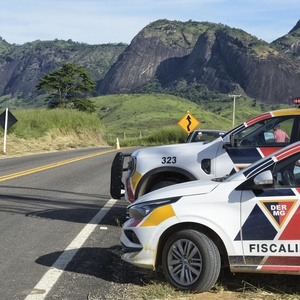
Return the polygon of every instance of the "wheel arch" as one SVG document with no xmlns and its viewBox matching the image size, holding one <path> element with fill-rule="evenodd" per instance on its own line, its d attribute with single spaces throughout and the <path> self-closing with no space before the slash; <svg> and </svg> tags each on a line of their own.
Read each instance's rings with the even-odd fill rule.
<svg viewBox="0 0 300 300">
<path fill-rule="evenodd" d="M 155 267 L 157 267 L 162 264 L 162 257 L 163 247 L 167 240 L 172 234 L 181 230 L 188 229 L 190 229 L 198 231 L 203 233 L 209 237 L 215 244 L 220 252 L 221 260 L 222 267 L 227 267 L 229 266 L 228 255 L 226 248 L 222 240 L 218 234 L 208 227 L 201 224 L 189 222 L 184 223 L 176 224 L 173 226 L 168 228 L 161 236 L 159 240 L 157 251 L 157 254 L 155 263 Z"/>
<path fill-rule="evenodd" d="M 177 182 L 175 183 L 179 183 L 196 180 L 198 179 L 195 175 L 188 171 L 184 169 L 177 167 L 159 167 L 161 168 L 156 168 L 148 172 L 143 176 L 139 182 L 135 192 L 135 199 L 136 199 L 149 192 L 156 182 L 161 181 L 172 180 Z"/>
</svg>

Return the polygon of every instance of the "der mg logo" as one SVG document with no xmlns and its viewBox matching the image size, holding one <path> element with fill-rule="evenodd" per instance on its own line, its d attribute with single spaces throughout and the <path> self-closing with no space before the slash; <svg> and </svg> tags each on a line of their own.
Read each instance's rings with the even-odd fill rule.
<svg viewBox="0 0 300 300">
<path fill-rule="evenodd" d="M 292 210 L 292 209 L 297 201 L 298 200 L 282 200 L 280 201 L 264 200 L 259 201 L 261 202 L 264 208 L 271 217 L 279 227 L 281 227 Z"/>
<path fill-rule="evenodd" d="M 274 217 L 275 216 L 285 216 L 287 211 L 287 205 L 282 205 L 278 204 L 280 205 L 270 205 L 270 210 Z"/>
</svg>

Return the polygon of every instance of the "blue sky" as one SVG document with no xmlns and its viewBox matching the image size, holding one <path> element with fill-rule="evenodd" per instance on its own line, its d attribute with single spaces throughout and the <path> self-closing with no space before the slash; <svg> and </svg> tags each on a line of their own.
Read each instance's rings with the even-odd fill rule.
<svg viewBox="0 0 300 300">
<path fill-rule="evenodd" d="M 121 42 L 129 44 L 137 33 L 150 23 L 159 19 L 165 19 L 183 21 L 191 20 L 200 22 L 205 21 L 220 23 L 244 30 L 260 39 L 270 42 L 288 33 L 296 24 L 300 18 L 300 0 L 294 0 L 85 0 L 6 0 L 1 2 L 0 19 L 0 36 L 10 43 L 21 44 L 37 40 L 49 40 L 60 39 L 93 44 L 116 43 Z"/>
</svg>

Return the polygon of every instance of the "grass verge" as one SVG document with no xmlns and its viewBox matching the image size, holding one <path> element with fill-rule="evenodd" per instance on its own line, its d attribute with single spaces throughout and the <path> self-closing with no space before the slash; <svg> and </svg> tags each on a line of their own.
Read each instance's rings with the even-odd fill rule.
<svg viewBox="0 0 300 300">
<path fill-rule="evenodd" d="M 107 146 L 104 136 L 105 128 L 103 124 L 96 115 L 67 109 L 31 109 L 27 110 L 20 110 L 12 113 L 19 121 L 9 129 L 6 141 L 6 154 L 9 155 L 33 153 L 49 151 L 55 151 L 66 150 L 75 148 L 94 147 L 98 147 Z M 4 153 L 4 138 L 2 132 L 0 136 L 1 140 L 0 144 Z"/>
</svg>

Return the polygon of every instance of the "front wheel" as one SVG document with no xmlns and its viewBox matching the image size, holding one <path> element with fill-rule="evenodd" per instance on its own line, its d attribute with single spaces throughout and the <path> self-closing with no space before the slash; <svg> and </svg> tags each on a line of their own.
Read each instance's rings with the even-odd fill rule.
<svg viewBox="0 0 300 300">
<path fill-rule="evenodd" d="M 181 290 L 188 290 L 196 292 L 203 292 L 208 290 L 213 287 L 217 280 L 221 269 L 221 263 L 220 254 L 214 242 L 204 234 L 195 230 L 182 230 L 174 234 L 169 238 L 164 246 L 162 256 L 162 267 L 167 280 L 175 287 Z"/>
</svg>

